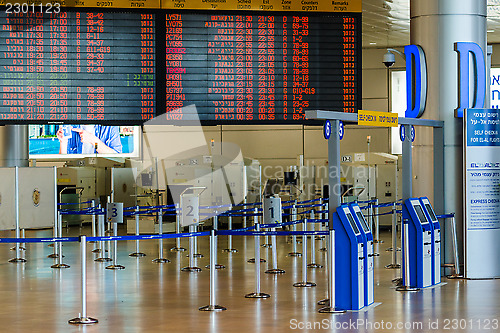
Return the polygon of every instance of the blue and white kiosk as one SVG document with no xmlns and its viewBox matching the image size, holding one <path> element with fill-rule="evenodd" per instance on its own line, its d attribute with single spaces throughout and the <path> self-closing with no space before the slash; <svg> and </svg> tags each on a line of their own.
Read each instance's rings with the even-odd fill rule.
<svg viewBox="0 0 500 333">
<path fill-rule="evenodd" d="M 403 281 L 405 286 L 421 288 L 425 288 L 432 285 L 432 226 L 424 211 L 422 204 L 418 198 L 411 198 L 404 201 L 403 208 L 403 222 L 408 224 L 408 256 L 403 252 L 403 258 L 409 257 L 409 284 L 406 280 L 405 274 L 403 274 Z M 403 251 L 407 248 L 403 245 Z"/>
<path fill-rule="evenodd" d="M 431 223 L 433 228 L 432 233 L 432 283 L 434 285 L 441 283 L 441 262 L 440 258 L 441 254 L 441 234 L 440 225 L 430 202 L 427 197 L 421 197 L 420 201 L 427 217 Z"/>
<path fill-rule="evenodd" d="M 364 305 L 368 306 L 374 303 L 374 242 L 373 235 L 365 218 L 358 204 L 353 202 L 349 207 L 357 224 L 359 229 L 360 229 L 363 240 L 366 245 L 364 247 L 364 253 L 365 261 L 364 265 L 365 269 L 364 276 L 364 287 L 365 301 Z"/>
<path fill-rule="evenodd" d="M 335 242 L 336 246 L 335 257 L 335 303 L 336 307 L 346 310 L 358 310 L 364 307 L 365 301 L 364 293 L 365 277 L 365 260 L 364 249 L 366 246 L 362 234 L 348 205 L 342 205 L 337 208 L 336 213 L 332 215 L 333 225 L 335 232 Z"/>
</svg>

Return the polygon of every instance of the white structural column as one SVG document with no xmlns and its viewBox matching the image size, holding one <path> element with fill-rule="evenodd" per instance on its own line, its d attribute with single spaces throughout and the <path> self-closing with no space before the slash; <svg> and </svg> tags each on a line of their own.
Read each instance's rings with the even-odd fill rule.
<svg viewBox="0 0 500 333">
<path fill-rule="evenodd" d="M 0 167 L 14 167 L 12 166 L 26 167 L 29 165 L 28 140 L 28 125 L 7 125 L 5 126 L 0 126 Z"/>
<path fill-rule="evenodd" d="M 479 44 L 486 56 L 486 26 L 487 0 L 411 0 L 410 6 L 411 26 L 411 32 L 410 43 L 421 46 L 424 50 L 427 62 L 428 78 L 428 88 L 426 108 L 422 118 L 444 121 L 444 179 L 433 179 L 433 137 L 431 128 L 416 128 L 416 138 L 413 151 L 413 196 L 432 196 L 435 186 L 444 186 L 444 202 L 434 202 L 438 214 L 456 212 L 457 234 L 459 238 L 459 253 L 462 254 L 463 234 L 463 145 L 463 126 L 462 119 L 455 118 L 455 111 L 459 104 L 459 90 L 458 55 L 455 49 L 455 42 L 473 42 Z M 452 262 L 451 246 L 446 246 L 445 257 L 446 262 Z M 445 244 L 451 244 L 451 230 L 445 230 Z M 472 69 L 470 75 L 472 78 L 474 73 Z M 471 88 L 473 83 L 471 79 Z"/>
</svg>

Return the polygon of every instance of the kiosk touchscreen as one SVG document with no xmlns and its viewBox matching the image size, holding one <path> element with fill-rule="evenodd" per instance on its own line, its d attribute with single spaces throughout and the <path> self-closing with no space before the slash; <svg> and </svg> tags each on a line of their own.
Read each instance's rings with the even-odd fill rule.
<svg viewBox="0 0 500 333">
<path fill-rule="evenodd" d="M 432 284 L 435 285 L 441 283 L 441 236 L 440 225 L 429 200 L 426 196 L 419 199 L 421 203 L 427 218 L 431 221 L 432 229 L 432 279 Z"/>
<path fill-rule="evenodd" d="M 365 297 L 365 306 L 371 305 L 374 301 L 374 247 L 373 236 L 368 224 L 358 204 L 352 202 L 349 206 L 351 212 L 357 224 L 366 245 L 364 248 L 364 253 L 365 261 L 364 265 L 365 269 L 364 281 Z"/>
<path fill-rule="evenodd" d="M 335 305 L 341 309 L 350 310 L 358 310 L 364 307 L 365 303 L 364 289 L 365 281 L 365 271 L 364 267 L 365 261 L 364 249 L 366 245 L 360 230 L 348 206 L 342 204 L 336 211 L 332 218 L 335 231 Z"/>
<path fill-rule="evenodd" d="M 428 287 L 432 285 L 432 226 L 425 214 L 424 209 L 419 200 L 415 198 L 406 199 L 403 206 L 403 220 L 408 221 L 409 257 L 409 266 L 410 278 L 409 285 L 413 287 L 422 288 Z M 406 281 L 404 281 L 406 286 Z"/>
</svg>

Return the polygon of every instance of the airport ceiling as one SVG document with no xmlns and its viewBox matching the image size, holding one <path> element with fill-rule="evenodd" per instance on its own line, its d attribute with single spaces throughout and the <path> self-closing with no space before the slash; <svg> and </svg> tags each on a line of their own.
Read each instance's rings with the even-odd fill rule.
<svg viewBox="0 0 500 333">
<path fill-rule="evenodd" d="M 363 8 L 363 26 L 362 30 L 363 36 L 363 47 L 368 48 L 382 48 L 408 45 L 410 37 L 410 0 L 363 0 L 362 4 Z M 488 44 L 500 43 L 500 0 L 488 0 L 488 27 Z"/>
</svg>

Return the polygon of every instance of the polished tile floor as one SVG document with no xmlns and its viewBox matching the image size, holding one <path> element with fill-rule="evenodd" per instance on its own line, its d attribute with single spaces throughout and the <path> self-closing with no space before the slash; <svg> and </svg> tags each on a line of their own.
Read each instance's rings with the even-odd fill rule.
<svg viewBox="0 0 500 333">
<path fill-rule="evenodd" d="M 375 281 L 375 300 L 382 304 L 361 312 L 350 312 L 340 315 L 319 314 L 316 302 L 326 296 L 326 269 L 308 269 L 309 280 L 318 283 L 315 288 L 295 288 L 291 284 L 301 281 L 301 258 L 286 257 L 292 246 L 283 238 L 278 238 L 279 267 L 286 270 L 286 274 L 277 276 L 262 274 L 262 291 L 272 295 L 268 300 L 245 299 L 244 295 L 254 291 L 254 265 L 245 261 L 254 255 L 252 238 L 234 237 L 234 245 L 240 253 L 230 254 L 220 252 L 226 245 L 227 239 L 221 236 L 219 242 L 218 261 L 228 268 L 217 271 L 218 281 L 217 303 L 226 307 L 227 311 L 217 313 L 199 312 L 198 307 L 209 304 L 209 270 L 203 267 L 208 263 L 208 237 L 199 239 L 200 252 L 206 255 L 197 262 L 204 271 L 197 273 L 186 273 L 179 270 L 189 263 L 184 253 L 173 253 L 166 250 L 174 246 L 174 240 L 165 240 L 165 255 L 173 262 L 166 264 L 157 264 L 150 261 L 158 256 L 157 241 L 141 241 L 140 246 L 146 257 L 134 258 L 127 255 L 135 250 L 135 241 L 119 242 L 118 262 L 127 268 L 120 271 L 105 270 L 107 264 L 94 262 L 93 244 L 88 244 L 88 315 L 98 319 L 100 323 L 90 326 L 72 326 L 66 322 L 80 313 L 80 262 L 78 243 L 64 245 L 64 262 L 72 266 L 67 269 L 51 269 L 53 260 L 46 257 L 53 250 L 45 244 L 27 244 L 26 264 L 13 264 L 6 261 L 14 255 L 9 244 L 0 244 L 0 332 L 239 332 L 277 332 L 298 331 L 305 327 L 312 331 L 333 331 L 336 326 L 339 332 L 481 332 L 500 332 L 500 280 L 479 281 L 445 280 L 446 284 L 437 288 L 409 294 L 395 291 L 392 279 L 399 276 L 399 270 L 388 270 L 383 267 L 391 261 L 390 252 L 385 252 L 391 234 L 381 233 L 387 243 L 375 245 L 382 256 L 376 258 Z M 50 237 L 51 231 L 29 231 L 27 237 Z M 317 262 L 325 264 L 325 253 L 317 251 Z M 75 235 L 80 233 L 79 227 L 73 227 L 64 233 Z M 270 259 L 271 250 L 262 248 L 262 257 Z M 317 241 L 317 249 L 321 248 L 321 241 Z M 3 238 L 11 234 L 2 232 Z M 264 263 L 261 268 L 266 269 L 268 264 Z M 182 244 L 187 248 L 187 239 Z"/>
</svg>

